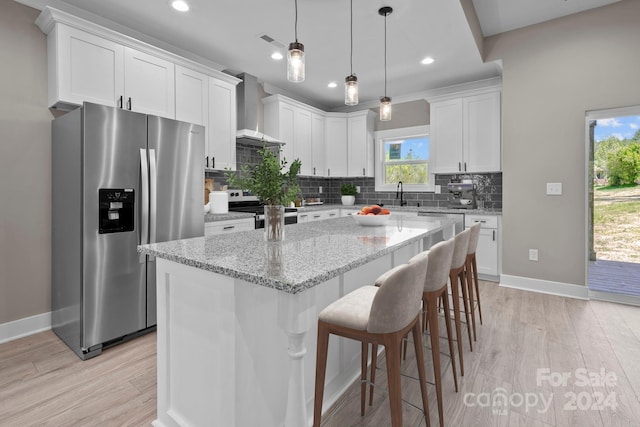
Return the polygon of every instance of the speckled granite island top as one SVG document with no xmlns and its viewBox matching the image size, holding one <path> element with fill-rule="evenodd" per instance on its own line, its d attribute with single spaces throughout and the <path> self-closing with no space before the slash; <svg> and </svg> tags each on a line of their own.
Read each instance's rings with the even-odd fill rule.
<svg viewBox="0 0 640 427">
<path fill-rule="evenodd" d="M 317 285 L 350 270 L 451 226 L 454 222 L 449 219 L 434 219 L 426 217 L 409 218 L 392 215 L 387 226 L 375 227 L 358 226 L 352 218 L 348 217 L 285 226 L 285 240 L 280 244 L 266 244 L 263 239 L 263 229 L 138 246 L 138 252 L 156 256 L 168 260 L 294 294 Z"/>
</svg>

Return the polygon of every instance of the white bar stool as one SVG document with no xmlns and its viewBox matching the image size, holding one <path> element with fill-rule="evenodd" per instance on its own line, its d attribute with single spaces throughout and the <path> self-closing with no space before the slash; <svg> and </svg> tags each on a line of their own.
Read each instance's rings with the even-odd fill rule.
<svg viewBox="0 0 640 427">
<path fill-rule="evenodd" d="M 318 330 L 314 414 L 313 427 L 320 427 L 326 369 L 329 335 L 333 334 L 362 342 L 362 353 L 361 414 L 364 415 L 366 384 L 367 349 L 369 343 L 385 345 L 391 419 L 392 427 L 402 427 L 402 409 L 400 364 L 402 339 L 411 330 L 413 334 L 423 406 L 427 426 L 430 426 L 422 343 L 419 318 L 426 266 L 425 262 L 399 265 L 380 276 L 376 281 L 376 286 L 364 286 L 348 294 L 326 307 L 318 316 Z"/>
</svg>

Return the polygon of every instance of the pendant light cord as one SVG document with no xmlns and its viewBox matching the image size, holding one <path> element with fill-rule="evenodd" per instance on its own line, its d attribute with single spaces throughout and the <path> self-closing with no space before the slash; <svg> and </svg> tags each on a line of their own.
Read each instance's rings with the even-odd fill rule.
<svg viewBox="0 0 640 427">
<path fill-rule="evenodd" d="M 385 40 L 384 41 L 384 68 L 385 72 L 384 85 L 384 95 L 386 98 L 387 92 L 387 15 L 385 12 L 385 27 L 384 36 Z"/>
<path fill-rule="evenodd" d="M 297 0 L 295 0 L 295 28 L 294 26 L 295 39 L 296 43 L 298 42 L 297 33 L 298 14 Z"/>
<path fill-rule="evenodd" d="M 350 74 L 353 75 L 353 0 L 351 0 L 350 3 Z"/>
</svg>

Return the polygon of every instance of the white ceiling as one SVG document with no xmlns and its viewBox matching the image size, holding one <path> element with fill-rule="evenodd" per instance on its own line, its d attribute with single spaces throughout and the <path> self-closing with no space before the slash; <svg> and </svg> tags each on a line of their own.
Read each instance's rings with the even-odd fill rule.
<svg viewBox="0 0 640 427">
<path fill-rule="evenodd" d="M 327 110 L 343 108 L 343 81 L 349 73 L 349 0 L 298 0 L 298 39 L 306 46 L 306 81 L 300 84 L 286 81 L 286 60 L 274 61 L 269 57 L 277 48 L 259 38 L 264 33 L 286 46 L 294 40 L 294 0 L 188 0 L 192 10 L 180 14 L 171 8 L 169 0 L 16 0 L 39 9 L 49 5 L 102 22 L 107 27 L 111 21 L 163 42 L 212 61 L 232 73 L 245 72 L 255 75 L 272 91 L 290 95 Z M 497 64 L 483 63 L 459 0 L 353 0 L 354 46 L 353 69 L 359 80 L 361 105 L 372 106 L 384 91 L 384 18 L 377 13 L 381 6 L 391 6 L 395 10 L 388 18 L 388 96 L 409 101 L 411 94 L 441 87 L 499 76 L 501 72 Z M 473 0 L 485 35 L 495 33 L 610 3 L 617 0 Z M 436 63 L 422 66 L 419 61 L 427 56 L 435 57 Z M 330 81 L 336 81 L 339 87 L 332 89 L 326 87 Z M 287 47 L 279 49 L 285 55 Z"/>
</svg>

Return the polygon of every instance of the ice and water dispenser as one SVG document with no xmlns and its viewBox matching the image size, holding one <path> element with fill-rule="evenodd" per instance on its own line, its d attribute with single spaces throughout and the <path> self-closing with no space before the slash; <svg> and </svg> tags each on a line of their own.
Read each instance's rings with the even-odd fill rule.
<svg viewBox="0 0 640 427">
<path fill-rule="evenodd" d="M 135 194 L 133 189 L 99 189 L 99 234 L 126 232 L 134 230 Z"/>
</svg>

